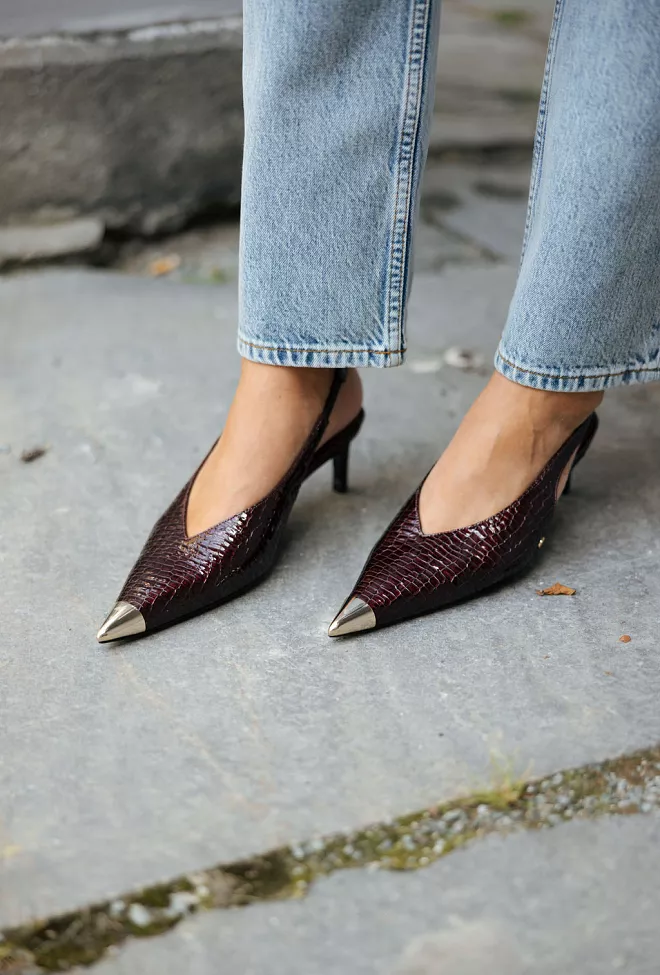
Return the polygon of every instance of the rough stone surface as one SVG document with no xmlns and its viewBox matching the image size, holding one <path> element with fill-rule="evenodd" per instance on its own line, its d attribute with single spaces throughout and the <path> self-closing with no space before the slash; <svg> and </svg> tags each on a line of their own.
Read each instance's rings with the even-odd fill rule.
<svg viewBox="0 0 660 975">
<path fill-rule="evenodd" d="M 241 17 L 227 16 L 218 20 L 93 34 L 0 41 L 0 201 L 0 223 L 62 220 L 90 213 L 109 227 L 126 227 L 146 234 L 177 228 L 194 214 L 218 205 L 235 206 L 239 199 L 243 125 L 240 71 L 241 59 Z"/>
<path fill-rule="evenodd" d="M 241 8 L 241 0 L 180 0 L 176 2 L 144 0 L 116 0 L 110 5 L 104 0 L 47 0 L 3 0 L 0 10 L 0 36 L 9 37 L 36 36 L 49 32 L 65 32 L 74 33 L 104 30 L 121 29 L 144 25 L 179 21 L 185 19 L 213 18 L 224 12 L 237 13 Z"/>
<path fill-rule="evenodd" d="M 553 8 L 552 0 L 518 0 L 514 3 L 501 3 L 497 0 L 477 0 L 467 3 L 462 0 L 444 0 L 438 58 L 435 112 L 430 135 L 430 152 L 455 149 L 513 145 L 530 146 L 533 139 L 546 50 Z"/>
<path fill-rule="evenodd" d="M 527 201 L 520 200 L 516 204 L 498 199 L 472 198 L 467 204 L 453 212 L 446 214 L 443 220 L 445 227 L 476 242 L 494 256 L 514 261 L 518 259 L 521 251 L 527 206 Z"/>
<path fill-rule="evenodd" d="M 173 282 L 219 284 L 237 281 L 239 262 L 239 224 L 233 221 L 202 227 L 196 227 L 157 241 L 132 240 L 121 246 L 111 265 L 117 269 L 132 274 L 151 276 L 163 265 L 172 267 L 167 277 Z"/>
<path fill-rule="evenodd" d="M 432 160 L 427 165 L 423 182 L 421 204 L 421 223 L 425 231 L 416 238 L 426 255 L 435 253 L 435 262 L 430 268 L 437 268 L 448 260 L 464 262 L 484 258 L 518 265 L 525 224 L 530 173 L 529 159 L 512 159 L 508 166 L 484 164 L 455 164 Z M 430 228 L 438 235 L 433 247 Z"/>
<path fill-rule="evenodd" d="M 488 782 L 493 755 L 518 770 L 544 774 L 660 740 L 660 663 L 656 651 L 660 498 L 657 480 L 659 386 L 618 391 L 605 403 L 602 428 L 533 574 L 483 599 L 387 631 L 333 644 L 324 633 L 381 529 L 432 463 L 485 379 L 442 363 L 446 348 L 457 345 L 491 357 L 516 275 L 509 267 L 457 269 L 417 277 L 410 312 L 410 365 L 366 376 L 368 421 L 352 460 L 353 493 L 332 496 L 326 471 L 306 486 L 296 507 L 281 565 L 264 587 L 221 609 L 141 642 L 100 648 L 93 638 L 149 528 L 219 432 L 236 373 L 234 285 L 194 286 L 90 272 L 23 273 L 0 281 L 0 443 L 11 448 L 0 454 L 0 557 L 2 564 L 0 667 L 0 926 L 56 912 L 204 866 L 421 807 Z M 533 591 L 558 580 L 579 590 L 573 599 L 539 599 Z M 50 449 L 31 465 L 19 462 L 20 452 L 41 443 Z"/>
<path fill-rule="evenodd" d="M 222 969 L 254 975 L 441 975 L 548 975 L 571 971 L 587 975 L 624 972 L 628 975 L 655 975 L 660 944 L 660 929 L 657 922 L 657 877 L 660 870 L 660 818 L 657 814 L 594 822 L 576 822 L 540 833 L 490 838 L 422 870 L 409 873 L 350 871 L 319 881 L 305 901 L 263 904 L 194 918 L 154 943 L 134 943 L 97 966 L 98 975 L 180 975 L 209 975 Z"/>
</svg>

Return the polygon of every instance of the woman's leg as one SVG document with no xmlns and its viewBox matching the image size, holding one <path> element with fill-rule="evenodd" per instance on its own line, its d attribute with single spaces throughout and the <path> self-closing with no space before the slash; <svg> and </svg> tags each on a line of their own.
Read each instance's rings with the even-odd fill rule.
<svg viewBox="0 0 660 975">
<path fill-rule="evenodd" d="M 660 379 L 660 43 L 660 7 L 655 0 L 557 0 L 541 102 L 527 226 L 520 274 L 496 360 L 497 372 L 472 408 L 423 489 L 421 512 L 426 531 L 446 530 L 479 521 L 504 507 L 520 494 L 571 431 L 595 408 L 607 387 Z"/>
<path fill-rule="evenodd" d="M 660 379 L 660 5 L 654 0 L 558 0 L 540 109 L 527 226 L 520 274 L 495 364 L 500 372 L 516 382 L 536 389 L 576 392 Z"/>
<path fill-rule="evenodd" d="M 240 383 L 221 439 L 194 483 L 188 508 L 188 534 L 201 531 L 264 497 L 285 473 L 320 412 L 334 367 L 393 366 L 401 363 L 405 346 L 404 317 L 410 273 L 410 247 L 420 177 L 425 157 L 434 83 L 439 1 L 432 0 L 244 0 L 244 67 L 245 143 L 242 197 L 239 350 L 244 359 Z M 350 372 L 325 437 L 330 436 L 353 419 L 362 404 L 358 373 Z"/>
<path fill-rule="evenodd" d="M 408 283 L 411 232 L 419 180 L 425 156 L 434 82 L 439 2 L 429 0 L 246 0 L 244 7 L 244 97 L 246 125 L 242 198 L 239 352 L 251 361 L 280 365 L 316 367 L 392 366 L 401 363 L 404 346 L 404 311 Z"/>
<path fill-rule="evenodd" d="M 375 547 L 356 585 L 328 631 L 330 636 L 341 636 L 411 618 L 472 596 L 530 566 L 543 542 L 569 469 L 587 451 L 598 424 L 589 416 L 608 386 L 660 378 L 660 45 L 660 6 L 653 0 L 557 0 L 539 119 L 527 231 L 519 280 L 496 361 L 497 370 L 418 493 L 404 506 Z"/>
</svg>

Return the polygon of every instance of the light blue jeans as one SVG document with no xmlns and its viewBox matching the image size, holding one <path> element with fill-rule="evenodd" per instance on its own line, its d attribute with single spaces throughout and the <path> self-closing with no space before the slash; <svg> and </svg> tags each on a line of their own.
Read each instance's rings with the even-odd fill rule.
<svg viewBox="0 0 660 975">
<path fill-rule="evenodd" d="M 244 89 L 246 130 L 242 205 L 239 352 L 253 361 L 294 366 L 396 366 L 405 354 L 405 311 L 411 275 L 411 250 L 432 107 L 439 13 L 438 0 L 244 0 Z M 660 0 L 557 0 L 541 97 L 527 223 L 519 277 L 495 365 L 507 377 L 526 386 L 563 391 L 593 390 L 660 378 Z"/>
</svg>

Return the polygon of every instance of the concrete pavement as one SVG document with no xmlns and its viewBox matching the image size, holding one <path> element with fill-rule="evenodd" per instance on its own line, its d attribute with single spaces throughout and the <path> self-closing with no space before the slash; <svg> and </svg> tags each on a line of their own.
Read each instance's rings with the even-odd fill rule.
<svg viewBox="0 0 660 975">
<path fill-rule="evenodd" d="M 545 833 L 489 837 L 476 846 L 446 857 L 427 869 L 395 874 L 388 871 L 346 871 L 318 882 L 304 901 L 256 904 L 248 909 L 199 914 L 160 939 L 133 942 L 124 951 L 98 965 L 98 975 L 133 975 L 137 972 L 162 975 L 204 975 L 219 971 L 265 975 L 528 975 L 553 975 L 562 970 L 594 975 L 624 972 L 628 975 L 657 975 L 657 878 L 660 867 L 660 815 L 595 822 L 575 822 Z"/>
<path fill-rule="evenodd" d="M 23 273 L 0 279 L 2 346 L 0 396 L 0 618 L 0 929 L 51 917 L 209 867 L 355 829 L 474 793 L 654 745 L 660 740 L 657 610 L 660 598 L 658 386 L 616 391 L 602 407 L 602 428 L 533 574 L 479 600 L 410 624 L 335 644 L 324 633 L 381 529 L 442 449 L 485 376 L 446 364 L 449 347 L 467 348 L 488 364 L 505 316 L 515 276 L 508 239 L 470 219 L 476 184 L 498 185 L 493 172 L 469 180 L 429 170 L 423 206 L 425 239 L 411 305 L 409 360 L 401 369 L 365 375 L 368 423 L 353 453 L 351 494 L 333 496 L 325 470 L 306 485 L 295 510 L 282 563 L 264 587 L 219 610 L 140 642 L 100 648 L 93 637 L 150 527 L 220 430 L 235 378 L 235 270 L 191 283 L 73 269 Z M 652 912 L 658 820 L 650 802 L 647 816 L 557 825 L 558 829 L 478 840 L 417 874 L 354 872 L 319 881 L 307 900 L 206 913 L 99 962 L 99 971 L 216 975 L 220 958 L 234 973 L 454 973 L 469 975 L 467 943 L 499 960 L 495 972 L 575 970 L 650 973 L 660 945 Z M 573 598 L 540 599 L 534 591 L 558 580 L 577 589 Z M 490 218 L 515 232 L 518 200 L 490 197 L 508 212 Z M 443 214 L 474 229 L 474 238 L 448 232 Z M 20 461 L 21 452 L 41 445 L 47 453 L 30 463 Z M 443 210 L 450 192 L 464 203 Z M 447 241 L 461 246 L 447 263 Z M 631 813 L 645 803 L 623 797 Z"/>
</svg>

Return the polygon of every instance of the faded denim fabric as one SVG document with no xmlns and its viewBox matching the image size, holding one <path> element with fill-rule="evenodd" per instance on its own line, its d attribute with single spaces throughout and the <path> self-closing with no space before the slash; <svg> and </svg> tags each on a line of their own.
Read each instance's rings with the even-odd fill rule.
<svg viewBox="0 0 660 975">
<path fill-rule="evenodd" d="M 435 0 L 244 0 L 244 72 L 245 140 L 241 227 L 239 350 L 244 357 L 267 363 L 306 366 L 388 366 L 401 364 L 404 348 L 404 316 L 410 273 L 411 238 L 428 138 L 434 87 L 439 3 Z"/>
<path fill-rule="evenodd" d="M 495 365 L 509 379 L 537 388 L 565 391 L 601 390 L 615 385 L 660 380 L 660 0 L 557 0 L 539 115 L 526 235 L 519 277 Z"/>
<path fill-rule="evenodd" d="M 432 109 L 439 0 L 244 0 L 244 90 L 246 131 L 242 208 L 239 352 L 258 362 L 306 366 L 393 366 L 401 363 L 405 349 L 405 307 L 410 280 L 411 244 Z M 588 390 L 660 378 L 660 0 L 557 0 L 539 113 L 527 226 L 519 277 L 495 366 L 513 381 L 534 387 L 567 391 Z"/>
</svg>

